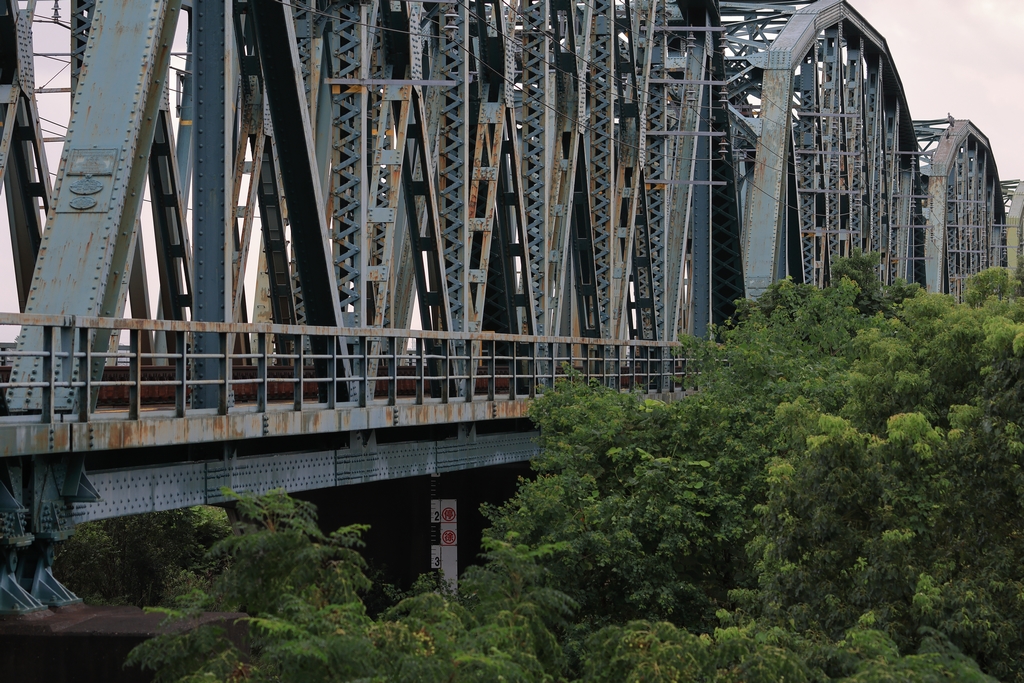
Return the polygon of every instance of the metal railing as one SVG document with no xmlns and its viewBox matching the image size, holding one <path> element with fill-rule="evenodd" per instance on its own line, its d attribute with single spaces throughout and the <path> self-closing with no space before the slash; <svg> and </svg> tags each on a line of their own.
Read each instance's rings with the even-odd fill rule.
<svg viewBox="0 0 1024 683">
<path fill-rule="evenodd" d="M 7 422 L 78 422 L 279 412 L 488 401 L 522 401 L 552 387 L 558 379 L 572 372 L 613 389 L 663 395 L 682 392 L 687 363 L 678 354 L 678 343 L 405 330 L 163 321 L 0 313 L 0 326 L 20 326 L 21 335 L 41 340 L 40 348 L 4 349 L 4 358 L 12 365 L 0 368 L 0 390 L 6 398 Z"/>
</svg>

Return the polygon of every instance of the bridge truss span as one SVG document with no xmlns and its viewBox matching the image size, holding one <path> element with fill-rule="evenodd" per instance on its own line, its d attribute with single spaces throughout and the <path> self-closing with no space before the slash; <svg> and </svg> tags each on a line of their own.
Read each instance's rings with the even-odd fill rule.
<svg viewBox="0 0 1024 683">
<path fill-rule="evenodd" d="M 914 122 L 886 42 L 846 0 L 152 0 L 69 0 L 69 87 L 36 87 L 34 42 L 41 2 L 0 0 L 0 168 L 11 247 L 10 313 L 0 313 L 0 341 L 16 340 L 0 362 L 0 614 L 74 601 L 49 572 L 53 544 L 72 534 L 74 521 L 219 500 L 219 486 L 313 488 L 529 458 L 528 402 L 570 372 L 614 389 L 667 400 L 681 397 L 680 335 L 704 336 L 780 278 L 826 286 L 834 259 L 861 250 L 880 254 L 880 279 L 905 278 L 960 297 L 964 279 L 987 265 L 1016 264 L 1023 194 L 1004 206 L 989 140 L 967 120 Z M 44 138 L 42 118 L 58 96 L 71 108 L 64 134 Z"/>
<path fill-rule="evenodd" d="M 1012 243 L 1019 244 L 1019 235 L 1010 236 L 1007 214 L 997 167 L 987 138 L 971 121 L 950 118 L 946 120 L 916 122 L 919 138 L 924 152 L 922 172 L 926 179 L 928 199 L 925 211 L 929 225 L 925 249 L 929 289 L 962 298 L 966 281 L 971 275 L 989 267 L 1009 265 L 1008 246 Z"/>
<path fill-rule="evenodd" d="M 727 112 L 711 91 L 724 66 L 716 53 L 714 4 L 645 0 L 406 1 L 159 0 L 151 3 L 71 0 L 71 113 L 51 188 L 33 72 L 33 2 L 0 0 L 0 169 L 8 207 L 19 312 L 0 316 L 18 340 L 0 368 L 0 470 L 0 515 L 11 524 L 8 558 L 33 552 L 34 572 L 48 577 L 43 546 L 72 533 L 67 508 L 101 496 L 85 469 L 144 482 L 154 459 L 278 458 L 272 466 L 245 465 L 269 477 L 297 453 L 332 452 L 339 473 L 357 436 L 382 430 L 414 442 L 442 444 L 430 434 L 503 424 L 510 440 L 523 431 L 529 400 L 568 368 L 616 389 L 666 397 L 677 395 L 681 361 L 672 356 L 677 337 L 722 321 L 740 294 L 739 220 L 732 208 L 732 176 L 711 158 L 711 137 L 726 138 Z M 24 563 L 16 579 L 0 572 L 0 612 L 62 601 L 62 588 L 34 598 L 17 588 L 39 584 Z M 186 466 L 157 474 L 185 485 L 195 473 Z M 716 299 L 711 292 L 728 279 L 734 288 Z M 136 511 L 115 499 L 102 509 Z M 197 500 L 197 489 L 169 499 Z M 484 456 L 453 461 L 470 468 Z M 501 452 L 500 438 L 482 451 Z"/>
<path fill-rule="evenodd" d="M 976 221 L 988 231 L 974 242 L 956 235 L 939 249 L 932 243 L 949 222 L 928 207 L 935 205 L 924 168 L 936 153 L 944 160 L 952 151 L 931 149 L 911 116 L 900 76 L 884 38 L 845 0 L 806 2 L 726 0 L 720 4 L 726 33 L 729 106 L 744 225 L 744 260 L 747 296 L 757 297 L 768 284 L 784 277 L 821 286 L 829 282 L 831 260 L 858 251 L 880 254 L 879 276 L 885 283 L 900 278 L 960 296 L 962 280 L 992 263 L 989 252 L 1006 248 L 1003 234 L 990 244 L 997 208 L 979 210 Z M 965 154 L 984 163 L 963 163 L 962 193 L 992 197 L 999 185 L 987 139 L 975 128 L 969 144 L 978 149 Z M 987 253 L 972 260 L 965 253 Z"/>
</svg>

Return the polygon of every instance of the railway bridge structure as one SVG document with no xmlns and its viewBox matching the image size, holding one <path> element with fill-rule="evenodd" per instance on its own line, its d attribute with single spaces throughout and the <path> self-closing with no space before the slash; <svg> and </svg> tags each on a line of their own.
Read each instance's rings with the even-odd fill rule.
<svg viewBox="0 0 1024 683">
<path fill-rule="evenodd" d="M 278 487 L 298 491 L 528 460 L 536 450 L 526 413 L 531 399 L 568 373 L 666 401 L 681 397 L 685 367 L 676 339 L 727 321 L 738 298 L 756 297 L 780 277 L 825 286 L 833 259 L 859 250 L 880 253 L 880 279 L 903 278 L 958 297 L 966 277 L 991 265 L 1016 265 L 1024 192 L 1000 181 L 989 141 L 968 119 L 914 120 L 885 40 L 846 0 L 314 0 L 69 0 L 51 20 L 68 31 L 69 88 L 37 86 L 35 31 L 48 20 L 33 0 L 0 0 L 0 174 L 8 213 L 10 312 L 0 313 L 0 330 L 12 342 L 0 355 L 0 612 L 25 612 L 76 600 L 51 574 L 53 548 L 81 521 L 223 501 L 222 487 L 259 492 Z M 61 136 L 46 138 L 42 122 L 61 97 L 71 110 Z M 47 148 L 61 153 L 53 174 Z"/>
</svg>

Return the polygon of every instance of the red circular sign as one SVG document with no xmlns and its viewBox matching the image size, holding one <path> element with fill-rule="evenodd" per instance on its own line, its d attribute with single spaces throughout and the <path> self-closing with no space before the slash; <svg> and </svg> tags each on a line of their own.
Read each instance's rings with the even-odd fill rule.
<svg viewBox="0 0 1024 683">
<path fill-rule="evenodd" d="M 456 518 L 457 514 L 455 509 L 451 507 L 445 507 L 442 511 L 441 516 L 443 521 L 449 523 L 454 522 Z"/>
<path fill-rule="evenodd" d="M 442 544 L 445 545 L 451 546 L 456 544 L 457 538 L 456 532 L 450 530 L 446 530 L 442 533 L 441 538 Z"/>
</svg>

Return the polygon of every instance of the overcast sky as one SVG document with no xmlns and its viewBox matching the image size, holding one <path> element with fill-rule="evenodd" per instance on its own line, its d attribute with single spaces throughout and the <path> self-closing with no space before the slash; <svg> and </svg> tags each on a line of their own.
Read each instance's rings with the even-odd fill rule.
<svg viewBox="0 0 1024 683">
<path fill-rule="evenodd" d="M 1019 117 L 1024 104 L 1024 0 L 854 0 L 853 5 L 886 38 L 908 96 L 912 116 L 916 119 L 945 118 L 947 114 L 972 120 L 991 140 L 1002 180 L 1024 177 L 1024 137 Z M 5 202 L 0 202 L 0 311 L 16 311 L 18 306 L 11 259 Z M 63 135 L 69 108 L 67 94 L 38 95 L 47 137 Z M 69 83 L 66 59 L 39 57 L 36 64 L 36 87 L 66 87 Z M 34 37 L 36 52 L 67 52 L 69 39 L 67 30 L 36 20 Z M 56 173 L 60 154 L 60 143 L 47 144 L 51 172 Z M 40 2 L 37 7 L 37 18 L 49 17 L 53 5 Z M 69 2 L 61 2 L 62 20 L 68 21 Z M 148 260 L 155 258 L 150 236 L 146 238 Z M 0 330 L 0 338 L 7 339 L 9 331 Z M 177 58 L 173 64 L 180 67 L 183 63 Z"/>
<path fill-rule="evenodd" d="M 1024 177 L 1024 136 L 1020 119 L 1024 99 L 1024 0 L 853 0 L 852 4 L 886 39 L 905 88 L 914 119 L 946 118 L 947 113 L 973 121 L 990 139 L 1002 180 Z"/>
</svg>

